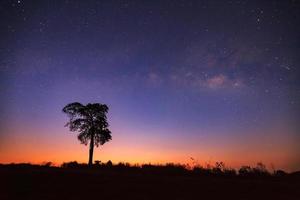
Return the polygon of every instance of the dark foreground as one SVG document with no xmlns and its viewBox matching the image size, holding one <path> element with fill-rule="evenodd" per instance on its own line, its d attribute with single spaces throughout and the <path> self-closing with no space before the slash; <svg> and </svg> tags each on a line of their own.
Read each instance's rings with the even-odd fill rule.
<svg viewBox="0 0 300 200">
<path fill-rule="evenodd" d="M 256 176 L 218 175 L 198 173 L 193 173 L 179 170 L 164 171 L 152 169 L 124 168 L 100 168 L 88 169 L 48 167 L 32 166 L 10 166 L 2 165 L 0 169 L 1 190 L 0 197 L 1 200 L 10 199 L 38 199 L 42 200 L 51 199 L 65 199 L 69 200 L 84 199 L 136 199 L 140 200 L 147 199 L 244 199 L 260 199 L 271 200 L 278 199 L 287 200 L 300 199 L 300 183 L 299 174 L 292 174 L 280 176 Z"/>
</svg>

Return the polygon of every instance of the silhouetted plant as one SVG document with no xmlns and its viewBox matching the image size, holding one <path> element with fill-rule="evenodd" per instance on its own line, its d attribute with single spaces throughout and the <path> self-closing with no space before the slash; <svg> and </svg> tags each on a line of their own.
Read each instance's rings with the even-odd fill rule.
<svg viewBox="0 0 300 200">
<path fill-rule="evenodd" d="M 221 161 L 222 162 L 216 162 L 216 163 L 215 167 L 221 170 L 222 172 L 225 168 L 225 163 Z"/>
<path fill-rule="evenodd" d="M 277 176 L 284 176 L 288 174 L 284 171 L 282 170 L 274 170 L 274 175 Z"/>
<path fill-rule="evenodd" d="M 215 174 L 222 174 L 225 169 L 225 164 L 222 162 L 216 162 L 215 167 L 213 167 L 212 172 Z"/>
<path fill-rule="evenodd" d="M 61 167 L 66 168 L 78 168 L 79 167 L 79 163 L 78 165 L 77 161 L 73 161 L 69 162 L 64 162 L 61 166 Z"/>
<path fill-rule="evenodd" d="M 266 167 L 263 163 L 259 162 L 260 163 L 257 163 L 256 167 L 252 168 L 249 166 L 242 166 L 239 171 L 239 175 L 244 176 L 263 176 L 270 175 L 270 174 L 266 168 Z"/>
<path fill-rule="evenodd" d="M 187 170 L 185 165 L 178 164 L 172 163 L 167 163 L 164 168 L 165 170 L 170 172 L 175 173 L 185 172 Z"/>
<path fill-rule="evenodd" d="M 250 166 L 242 166 L 239 170 L 239 175 L 244 176 L 248 175 L 252 173 L 252 170 Z"/>
<path fill-rule="evenodd" d="M 101 162 L 102 161 L 98 160 L 93 161 L 96 163 L 94 164 L 98 166 L 101 165 Z"/>
<path fill-rule="evenodd" d="M 253 173 L 256 175 L 269 175 L 269 174 L 268 170 L 267 170 L 265 165 L 261 162 L 258 162 L 255 168 L 253 168 Z"/>
<path fill-rule="evenodd" d="M 126 164 L 122 162 L 119 162 L 115 167 L 119 169 L 125 169 L 126 168 Z"/>
<path fill-rule="evenodd" d="M 110 159 L 106 164 L 107 167 L 112 167 L 113 165 L 112 161 Z"/>
<path fill-rule="evenodd" d="M 51 162 L 47 162 L 42 165 L 45 167 L 50 167 L 54 164 Z"/>
<path fill-rule="evenodd" d="M 262 162 L 258 162 L 256 167 L 254 168 L 257 169 L 258 171 L 265 172 L 267 171 L 266 167 Z"/>
<path fill-rule="evenodd" d="M 142 164 L 141 167 L 143 169 L 152 169 L 156 166 L 149 164 Z"/>
<path fill-rule="evenodd" d="M 108 128 L 109 124 L 108 124 L 106 115 L 108 111 L 108 106 L 104 104 L 100 104 L 98 103 L 83 105 L 77 102 L 75 102 L 67 105 L 63 108 L 63 112 L 69 116 L 69 122 L 65 126 L 69 127 L 70 131 L 79 131 L 78 139 L 82 142 L 81 143 L 86 145 L 90 143 L 89 155 L 89 159 L 88 163 L 90 167 L 93 162 L 93 156 L 94 144 L 97 148 L 100 145 L 102 145 L 111 139 L 111 132 Z"/>
<path fill-rule="evenodd" d="M 193 172 L 196 174 L 203 175 L 207 175 L 212 174 L 212 170 L 209 168 L 205 168 L 199 165 L 198 165 L 193 168 Z"/>
<path fill-rule="evenodd" d="M 223 175 L 230 176 L 236 176 L 237 174 L 236 170 L 234 169 L 226 169 L 228 168 L 224 169 L 223 173 L 225 174 Z"/>
</svg>

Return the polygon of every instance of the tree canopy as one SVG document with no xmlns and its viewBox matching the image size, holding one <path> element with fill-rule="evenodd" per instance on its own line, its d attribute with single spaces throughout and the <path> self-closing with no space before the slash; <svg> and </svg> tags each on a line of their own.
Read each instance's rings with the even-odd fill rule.
<svg viewBox="0 0 300 200">
<path fill-rule="evenodd" d="M 111 132 L 108 128 L 109 124 L 108 124 L 106 115 L 109 109 L 107 105 L 98 103 L 96 103 L 84 105 L 78 102 L 74 102 L 67 105 L 63 108 L 63 112 L 68 115 L 69 119 L 65 126 L 69 127 L 70 131 L 75 132 L 75 131 L 79 132 L 78 137 L 81 143 L 87 145 L 90 140 L 90 160 L 92 159 L 93 153 L 93 149 L 94 145 L 98 146 L 103 144 L 112 139 Z"/>
</svg>

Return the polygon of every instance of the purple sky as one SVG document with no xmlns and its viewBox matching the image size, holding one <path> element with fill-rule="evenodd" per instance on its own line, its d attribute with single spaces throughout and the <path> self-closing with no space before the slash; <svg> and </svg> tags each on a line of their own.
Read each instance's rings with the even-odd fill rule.
<svg viewBox="0 0 300 200">
<path fill-rule="evenodd" d="M 88 1 L 4 1 L 0 3 L 1 18 L 0 61 L 1 95 L 0 134 L 3 154 L 11 155 L 0 162 L 18 162 L 14 148 L 22 149 L 25 142 L 15 139 L 26 137 L 26 141 L 35 144 L 32 139 L 38 134 L 42 141 L 36 141 L 47 148 L 47 143 L 61 145 L 64 141 L 72 139 L 76 141 L 75 135 L 65 139 L 67 130 L 63 126 L 67 119 L 60 110 L 68 103 L 76 101 L 84 103 L 93 102 L 106 103 L 110 108 L 109 116 L 113 139 L 105 148 L 116 141 L 121 152 L 129 137 L 133 143 L 136 138 L 140 143 L 139 151 L 148 151 L 149 140 L 153 141 L 153 149 L 162 146 L 162 154 L 174 148 L 177 153 L 166 153 L 166 157 L 189 152 L 186 157 L 193 156 L 202 161 L 224 159 L 230 163 L 238 163 L 247 164 L 242 155 L 256 155 L 248 159 L 249 163 L 261 161 L 294 170 L 300 168 L 299 141 L 299 96 L 300 92 L 299 73 L 300 27 L 299 4 L 295 1 Z M 117 160 L 127 160 L 116 152 L 113 157 Z M 148 161 L 158 160 L 154 154 Z M 17 148 L 9 144 L 13 142 L 18 143 Z M 48 155 L 57 154 L 54 148 Z M 131 158 L 129 152 L 126 158 Z M 179 161 L 186 162 L 180 157 Z"/>
</svg>

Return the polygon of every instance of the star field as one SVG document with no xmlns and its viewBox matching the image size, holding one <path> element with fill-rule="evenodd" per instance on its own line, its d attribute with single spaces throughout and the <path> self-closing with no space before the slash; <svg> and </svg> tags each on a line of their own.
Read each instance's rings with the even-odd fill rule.
<svg viewBox="0 0 300 200">
<path fill-rule="evenodd" d="M 42 144 L 48 145 L 49 155 L 56 155 L 56 150 L 49 145 L 60 145 L 60 141 L 69 141 L 77 138 L 67 137 L 63 125 L 65 119 L 60 109 L 69 102 L 78 101 L 83 103 L 94 102 L 106 103 L 110 108 L 109 114 L 114 146 L 109 147 L 106 154 L 116 160 L 130 159 L 135 156 L 128 142 L 128 138 L 134 138 L 140 146 L 136 147 L 140 152 L 149 152 L 148 146 L 154 146 L 158 149 L 146 154 L 145 159 L 132 159 L 132 162 L 160 162 L 178 155 L 174 161 L 185 162 L 185 157 L 193 156 L 199 160 L 224 160 L 230 164 L 263 161 L 290 169 L 299 168 L 299 129 L 300 95 L 299 69 L 300 27 L 300 2 L 295 0 L 283 1 L 176 1 L 43 1 L 7 0 L 0 3 L 1 22 L 0 57 L 1 105 L 1 141 L 5 154 L 15 154 L 8 145 L 19 137 L 27 137 L 26 141 L 34 145 L 36 141 L 30 138 L 39 137 Z M 21 159 L 12 157 L 0 161 L 3 162 L 17 161 Z M 120 155 L 112 148 L 118 148 L 129 154 Z M 156 151 L 162 153 L 165 157 L 160 159 Z M 38 154 L 34 161 L 42 161 Z M 52 158 L 58 162 L 64 158 Z"/>
</svg>

